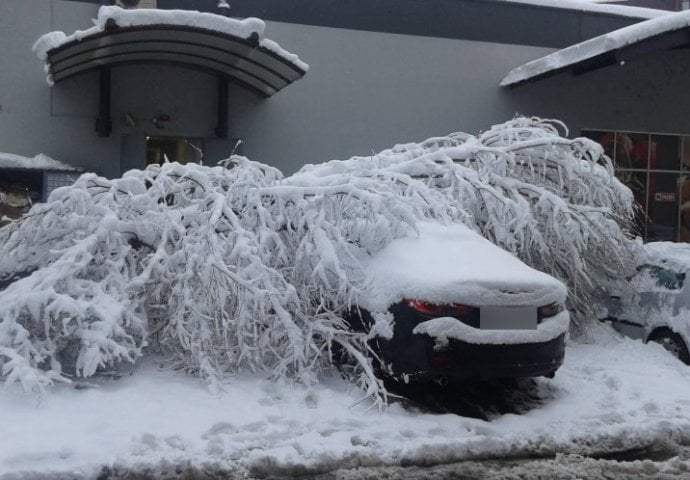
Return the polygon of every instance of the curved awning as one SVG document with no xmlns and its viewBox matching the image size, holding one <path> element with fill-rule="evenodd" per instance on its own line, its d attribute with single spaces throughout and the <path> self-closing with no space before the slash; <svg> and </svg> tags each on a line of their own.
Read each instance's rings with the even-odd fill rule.
<svg viewBox="0 0 690 480">
<path fill-rule="evenodd" d="M 104 67 L 138 63 L 165 62 L 200 69 L 225 77 L 266 97 L 274 94 L 305 75 L 306 69 L 299 60 L 293 61 L 260 44 L 257 33 L 245 38 L 226 33 L 187 25 L 139 25 L 122 27 L 110 20 L 103 30 L 87 36 L 69 41 L 47 51 L 46 60 L 52 81 L 56 83 L 79 74 Z"/>
</svg>

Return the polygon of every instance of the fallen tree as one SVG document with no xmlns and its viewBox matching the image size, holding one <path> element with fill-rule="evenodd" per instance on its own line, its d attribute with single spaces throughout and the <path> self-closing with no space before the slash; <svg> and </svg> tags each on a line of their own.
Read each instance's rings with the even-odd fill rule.
<svg viewBox="0 0 690 480">
<path fill-rule="evenodd" d="M 9 285 L 0 294 L 0 373 L 7 384 L 19 384 L 26 391 L 42 393 L 49 384 L 134 362 L 148 351 L 164 354 L 171 365 L 201 375 L 218 388 L 228 375 L 246 370 L 313 383 L 331 364 L 333 346 L 348 353 L 352 361 L 351 378 L 379 403 L 387 401 L 385 389 L 372 368 L 374 356 L 367 343 L 376 332 L 351 332 L 342 315 L 368 286 L 361 263 L 422 219 L 465 223 L 530 265 L 562 279 L 571 288 L 570 305 L 576 312 L 580 329 L 586 324 L 599 280 L 630 268 L 629 226 L 634 212 L 632 194 L 616 178 L 600 146 L 586 139 L 569 140 L 559 134 L 560 123 L 518 117 L 479 136 L 453 134 L 416 144 L 400 145 L 372 156 L 308 166 L 287 179 L 277 170 L 235 155 L 216 167 L 172 164 L 156 165 L 110 180 L 91 174 L 84 175 L 72 186 L 56 190 L 45 204 L 35 206 L 24 218 L 0 229 L 0 281 Z"/>
</svg>

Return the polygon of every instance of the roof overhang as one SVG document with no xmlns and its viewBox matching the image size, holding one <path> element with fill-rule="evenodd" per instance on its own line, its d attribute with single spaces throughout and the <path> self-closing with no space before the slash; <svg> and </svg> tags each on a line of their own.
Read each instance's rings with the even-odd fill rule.
<svg viewBox="0 0 690 480">
<path fill-rule="evenodd" d="M 306 71 L 299 63 L 293 62 L 260 45 L 258 35 L 243 38 L 230 34 L 187 25 L 142 25 L 122 27 L 109 20 L 104 30 L 80 39 L 70 41 L 48 51 L 46 60 L 52 81 L 56 83 L 83 73 L 107 67 L 139 63 L 168 63 L 207 71 L 226 78 L 256 92 L 265 97 L 269 97 L 305 75 Z"/>
<path fill-rule="evenodd" d="M 516 68 L 511 71 L 501 82 L 502 87 L 514 87 L 565 72 L 570 72 L 575 76 L 616 64 L 623 65 L 628 62 L 652 53 L 690 46 L 690 11 L 684 11 L 632 25 L 560 50 Z"/>
</svg>

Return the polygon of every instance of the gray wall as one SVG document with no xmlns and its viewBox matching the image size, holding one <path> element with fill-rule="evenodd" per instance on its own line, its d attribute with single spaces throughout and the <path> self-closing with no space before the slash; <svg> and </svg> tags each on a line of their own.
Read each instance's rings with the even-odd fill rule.
<svg viewBox="0 0 690 480">
<path fill-rule="evenodd" d="M 113 68 L 112 113 L 114 128 L 110 138 L 99 138 L 94 131 L 98 93 L 95 73 L 74 78 L 50 88 L 46 83 L 42 64 L 30 50 L 38 36 L 55 29 L 69 33 L 90 26 L 99 6 L 84 2 L 33 0 L 0 0 L 0 106 L 0 150 L 29 156 L 41 152 L 65 162 L 114 176 L 129 168 L 143 166 L 146 135 L 204 137 L 208 164 L 228 156 L 237 136 L 245 141 L 242 152 L 256 160 L 275 165 L 288 174 L 306 163 L 370 153 L 400 142 L 416 141 L 457 130 L 477 131 L 514 115 L 497 83 L 510 68 L 551 50 L 492 43 L 371 32 L 270 22 L 267 27 L 267 36 L 299 55 L 312 66 L 306 77 L 266 100 L 238 87 L 230 87 L 230 140 L 214 140 L 217 90 L 213 76 L 182 68 L 156 65 Z M 164 130 L 157 130 L 149 120 L 162 113 L 171 116 Z M 124 119 L 127 112 L 137 119 L 137 127 L 128 126 Z"/>
<path fill-rule="evenodd" d="M 562 118 L 577 135 L 584 128 L 690 133 L 690 121 L 683 115 L 689 90 L 683 85 L 690 63 L 682 51 L 665 53 L 618 67 L 611 67 L 578 77 L 565 74 L 509 90 L 499 88 L 498 83 L 511 68 L 550 52 L 551 48 L 503 44 L 461 39 L 406 35 L 277 22 L 269 22 L 265 34 L 312 65 L 306 77 L 266 100 L 233 85 L 230 94 L 230 140 L 214 139 L 217 87 L 213 76 L 182 68 L 156 65 L 118 67 L 113 70 L 113 132 L 110 138 L 99 138 L 93 129 L 97 110 L 97 81 L 93 73 L 48 87 L 41 63 L 30 50 L 37 37 L 56 28 L 69 33 L 89 26 L 99 7 L 95 3 L 49 0 L 0 0 L 0 151 L 32 156 L 39 153 L 113 177 L 130 168 L 143 166 L 146 135 L 204 137 L 208 164 L 228 156 L 237 137 L 245 141 L 241 152 L 255 160 L 275 165 L 288 174 L 308 163 L 371 153 L 401 142 L 417 141 L 458 130 L 476 133 L 519 113 Z M 171 116 L 163 131 L 156 129 L 150 119 L 164 113 Z M 123 120 L 127 112 L 138 121 L 134 128 Z"/>
<path fill-rule="evenodd" d="M 611 66 L 577 76 L 565 73 L 522 85 L 506 92 L 513 109 L 526 114 L 559 118 L 567 123 L 573 135 L 579 135 L 581 130 L 590 128 L 607 130 L 653 132 L 675 134 L 690 134 L 690 117 L 687 110 L 690 105 L 690 91 L 687 81 L 690 76 L 690 57 L 686 49 L 654 53 L 624 64 Z"/>
<path fill-rule="evenodd" d="M 88 27 L 97 9 L 94 5 L 40 0 L 0 0 L 0 151 L 28 156 L 43 153 L 73 165 L 97 166 L 100 172 L 111 175 L 119 171 L 119 150 L 116 139 L 98 139 L 93 133 L 94 115 L 96 103 L 96 87 L 93 77 L 72 81 L 53 89 L 49 88 L 46 82 L 42 64 L 32 52 L 32 46 L 39 36 L 56 28 L 70 32 Z"/>
<path fill-rule="evenodd" d="M 231 95 L 231 133 L 245 141 L 243 152 L 256 160 L 280 166 L 287 173 L 304 164 L 371 153 L 401 142 L 418 141 L 459 130 L 477 132 L 513 116 L 515 112 L 498 85 L 503 76 L 513 67 L 551 51 L 543 48 L 470 41 L 391 34 L 276 23 L 269 23 L 266 34 L 310 63 L 310 70 L 304 78 L 264 102 L 241 95 Z"/>
<path fill-rule="evenodd" d="M 207 74 L 186 69 L 158 65 L 115 68 L 112 75 L 112 106 L 113 134 L 107 138 L 97 137 L 94 127 L 98 109 L 98 86 L 96 74 L 88 74 L 66 80 L 51 88 L 47 84 L 42 62 L 31 52 L 31 47 L 40 35 L 57 29 L 69 33 L 90 27 L 99 5 L 79 2 L 47 0 L 0 0 L 0 128 L 0 151 L 29 156 L 44 153 L 61 161 L 109 176 L 116 176 L 130 168 L 143 166 L 146 135 L 211 137 L 215 124 L 216 101 L 217 93 L 215 79 Z M 220 152 L 227 152 L 230 142 L 220 142 L 212 138 L 205 143 L 210 154 L 217 159 L 222 158 Z M 171 117 L 164 130 L 156 129 L 150 119 L 164 113 Z M 128 127 L 123 118 L 128 111 L 137 119 L 137 128 Z"/>
</svg>

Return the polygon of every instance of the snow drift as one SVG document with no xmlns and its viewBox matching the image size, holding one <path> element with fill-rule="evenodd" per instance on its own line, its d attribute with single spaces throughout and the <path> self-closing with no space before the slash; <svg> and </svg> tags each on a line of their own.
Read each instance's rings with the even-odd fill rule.
<svg viewBox="0 0 690 480">
<path fill-rule="evenodd" d="M 633 248 L 627 229 L 634 212 L 632 193 L 617 180 L 600 146 L 586 139 L 569 140 L 560 135 L 558 122 L 519 117 L 477 136 L 457 133 L 416 144 L 400 145 L 372 156 L 308 166 L 287 179 L 278 170 L 235 156 L 215 167 L 173 164 L 153 165 L 112 180 L 85 173 L 73 186 L 56 189 L 45 204 L 35 206 L 24 218 L 0 229 L 0 284 L 10 285 L 0 293 L 0 373 L 5 382 L 39 394 L 52 383 L 134 362 L 148 352 L 164 354 L 173 366 L 201 375 L 216 387 L 228 375 L 249 371 L 311 383 L 330 365 L 332 345 L 348 353 L 354 366 L 351 379 L 379 401 L 385 403 L 385 390 L 372 371 L 372 353 L 366 341 L 378 332 L 351 332 L 341 313 L 378 286 L 369 283 L 363 266 L 394 239 L 403 237 L 421 221 L 465 224 L 535 268 L 555 276 L 570 287 L 569 303 L 582 320 L 590 310 L 597 280 L 626 270 Z"/>
</svg>

